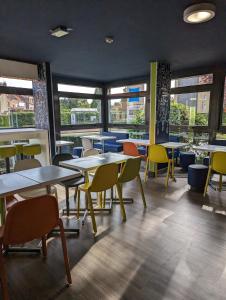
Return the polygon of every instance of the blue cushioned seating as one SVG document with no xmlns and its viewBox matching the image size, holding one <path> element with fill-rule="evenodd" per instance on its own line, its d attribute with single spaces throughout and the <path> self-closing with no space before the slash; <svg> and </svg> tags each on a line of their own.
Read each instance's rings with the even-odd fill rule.
<svg viewBox="0 0 226 300">
<path fill-rule="evenodd" d="M 205 166 L 209 166 L 210 159 L 209 156 L 203 158 L 203 163 Z"/>
<path fill-rule="evenodd" d="M 192 190 L 203 192 L 205 185 L 208 172 L 208 167 L 204 165 L 198 164 L 193 164 L 188 167 L 188 183 L 191 187 Z"/>
<path fill-rule="evenodd" d="M 76 156 L 81 157 L 83 149 L 83 147 L 74 147 L 73 150 L 73 156 Z"/>
<path fill-rule="evenodd" d="M 104 142 L 104 148 L 105 152 L 120 152 L 123 150 L 123 146 L 121 143 L 117 143 L 116 140 L 123 139 L 127 139 L 129 138 L 129 134 L 128 133 L 110 132 L 103 132 L 102 135 L 106 136 L 110 136 L 115 137 L 117 138 L 113 138 L 110 140 L 108 140 Z M 95 143 L 94 146 L 94 148 L 101 149 L 102 151 L 102 144 L 100 143 Z"/>
<path fill-rule="evenodd" d="M 184 171 L 187 171 L 188 170 L 188 166 L 195 163 L 195 159 L 196 157 L 194 153 L 192 152 L 180 152 L 180 165 Z"/>
</svg>

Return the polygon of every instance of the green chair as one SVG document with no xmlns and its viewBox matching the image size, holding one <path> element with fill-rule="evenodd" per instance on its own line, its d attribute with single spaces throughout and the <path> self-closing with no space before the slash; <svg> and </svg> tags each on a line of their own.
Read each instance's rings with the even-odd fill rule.
<svg viewBox="0 0 226 300">
<path fill-rule="evenodd" d="M 28 156 L 26 157 L 34 158 L 34 156 L 40 154 L 41 152 L 41 145 L 39 144 L 26 144 L 28 145 L 23 145 L 23 155 Z"/>
<path fill-rule="evenodd" d="M 6 168 L 6 172 L 9 173 L 10 173 L 10 157 L 12 157 L 16 155 L 16 147 L 13 145 L 3 145 L 1 146 L 0 147 L 0 158 L 5 160 Z"/>
<path fill-rule="evenodd" d="M 131 158 L 126 161 L 122 168 L 122 170 L 118 178 L 119 189 L 120 193 L 119 198 L 123 198 L 122 193 L 122 187 L 124 183 L 137 179 L 139 185 L 142 198 L 144 207 L 146 208 L 146 202 L 142 184 L 139 172 L 140 170 L 141 161 L 141 157 L 137 157 L 135 158 Z"/>
<path fill-rule="evenodd" d="M 25 145 L 29 145 L 27 143 L 23 142 L 17 142 L 13 144 L 16 148 L 16 155 L 20 156 L 21 159 L 23 159 L 23 146 Z"/>
</svg>

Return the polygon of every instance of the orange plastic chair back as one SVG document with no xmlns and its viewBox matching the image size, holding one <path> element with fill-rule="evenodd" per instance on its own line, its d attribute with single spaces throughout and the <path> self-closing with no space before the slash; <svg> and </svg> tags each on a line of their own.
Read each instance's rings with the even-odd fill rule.
<svg viewBox="0 0 226 300">
<path fill-rule="evenodd" d="M 19 202 L 13 205 L 7 214 L 4 229 L 3 244 L 7 245 L 11 245 L 25 243 L 30 241 L 34 239 L 38 239 L 46 234 L 59 224 L 59 217 L 58 204 L 56 198 L 49 195 L 38 197 Z"/>
<path fill-rule="evenodd" d="M 125 155 L 136 156 L 140 156 L 140 155 L 137 148 L 135 144 L 131 142 L 127 142 L 123 143 L 123 152 Z"/>
<path fill-rule="evenodd" d="M 161 145 L 154 144 L 149 147 L 149 156 L 148 156 L 150 161 L 156 163 L 167 163 L 169 160 L 166 149 L 165 147 Z"/>
<path fill-rule="evenodd" d="M 226 152 L 217 151 L 212 154 L 211 166 L 213 170 L 221 174 L 226 174 Z"/>
</svg>

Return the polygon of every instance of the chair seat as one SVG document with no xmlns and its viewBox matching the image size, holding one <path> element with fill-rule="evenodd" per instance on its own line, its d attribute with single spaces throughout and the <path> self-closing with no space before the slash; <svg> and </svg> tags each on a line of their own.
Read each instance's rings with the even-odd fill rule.
<svg viewBox="0 0 226 300">
<path fill-rule="evenodd" d="M 44 186 L 43 188 L 34 189 L 32 190 L 19 193 L 19 196 L 23 197 L 22 198 L 26 199 L 42 196 L 47 195 L 47 190 Z M 53 194 L 56 192 L 56 188 L 55 186 L 51 186 L 50 193 Z"/>
<path fill-rule="evenodd" d="M 69 188 L 70 187 L 75 187 L 84 183 L 85 181 L 84 176 L 80 176 L 80 177 L 75 178 L 71 180 L 68 180 L 60 182 L 60 184 L 64 185 L 64 186 Z"/>
</svg>

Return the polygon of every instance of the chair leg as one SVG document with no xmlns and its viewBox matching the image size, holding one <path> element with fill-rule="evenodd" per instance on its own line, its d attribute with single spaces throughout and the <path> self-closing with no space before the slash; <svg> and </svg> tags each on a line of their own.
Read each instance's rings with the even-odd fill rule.
<svg viewBox="0 0 226 300">
<path fill-rule="evenodd" d="M 148 157 L 146 163 L 145 174 L 144 178 L 145 184 L 147 182 L 149 167 L 149 162 L 150 164 Z"/>
<path fill-rule="evenodd" d="M 140 176 L 140 174 L 138 174 L 137 179 L 140 189 L 143 202 L 144 207 L 146 208 L 147 207 L 144 193 L 142 183 Z"/>
<path fill-rule="evenodd" d="M 57 189 L 56 187 L 54 193 L 57 200 L 58 200 L 58 194 Z"/>
<path fill-rule="evenodd" d="M 158 174 L 158 165 L 159 164 L 155 163 L 155 178 L 157 178 Z"/>
<path fill-rule="evenodd" d="M 171 165 L 170 160 L 168 163 L 167 174 L 166 179 L 165 186 L 168 187 L 168 184 L 170 175 L 170 171 Z"/>
<path fill-rule="evenodd" d="M 4 260 L 2 253 L 2 245 L 0 245 L 1 249 L 0 250 L 0 278 L 2 286 L 2 290 L 3 300 L 9 300 L 9 296 L 7 282 L 7 278 L 5 269 Z"/>
<path fill-rule="evenodd" d="M 65 268 L 67 277 L 68 284 L 71 284 L 72 282 L 70 270 L 69 261 L 68 255 L 66 242 L 64 230 L 63 224 L 61 219 L 59 219 L 60 234 L 62 246 L 64 259 Z"/>
<path fill-rule="evenodd" d="M 77 219 L 81 218 L 80 217 L 80 190 L 78 189 L 77 203 Z"/>
<path fill-rule="evenodd" d="M 219 176 L 219 190 L 221 193 L 222 189 L 222 178 L 223 180 L 222 176 L 223 177 L 221 173 Z"/>
<path fill-rule="evenodd" d="M 106 191 L 104 191 L 103 205 L 103 208 L 107 207 L 106 206 Z"/>
<path fill-rule="evenodd" d="M 119 198 L 121 211 L 123 222 L 127 221 L 126 220 L 126 214 L 123 200 L 122 195 L 122 185 L 120 184 L 116 184 L 118 194 Z"/>
<path fill-rule="evenodd" d="M 78 187 L 75 187 L 74 200 L 74 202 L 76 202 L 78 190 Z"/>
<path fill-rule="evenodd" d="M 67 216 L 69 216 L 69 188 L 67 187 L 65 187 L 66 197 L 66 204 Z"/>
<path fill-rule="evenodd" d="M 46 236 L 43 236 L 42 239 L 42 249 L 43 257 L 46 258 L 47 256 L 47 249 L 46 240 Z"/>
<path fill-rule="evenodd" d="M 92 200 L 91 195 L 91 193 L 89 191 L 85 194 L 87 194 L 88 201 L 88 205 L 90 210 L 90 214 L 92 221 L 93 226 L 93 230 L 95 234 L 97 233 L 97 229 L 95 217 L 94 213 Z"/>
<path fill-rule="evenodd" d="M 205 196 L 206 195 L 209 183 L 211 174 L 211 167 L 209 167 L 208 173 L 207 177 L 204 191 L 203 196 Z"/>
</svg>

